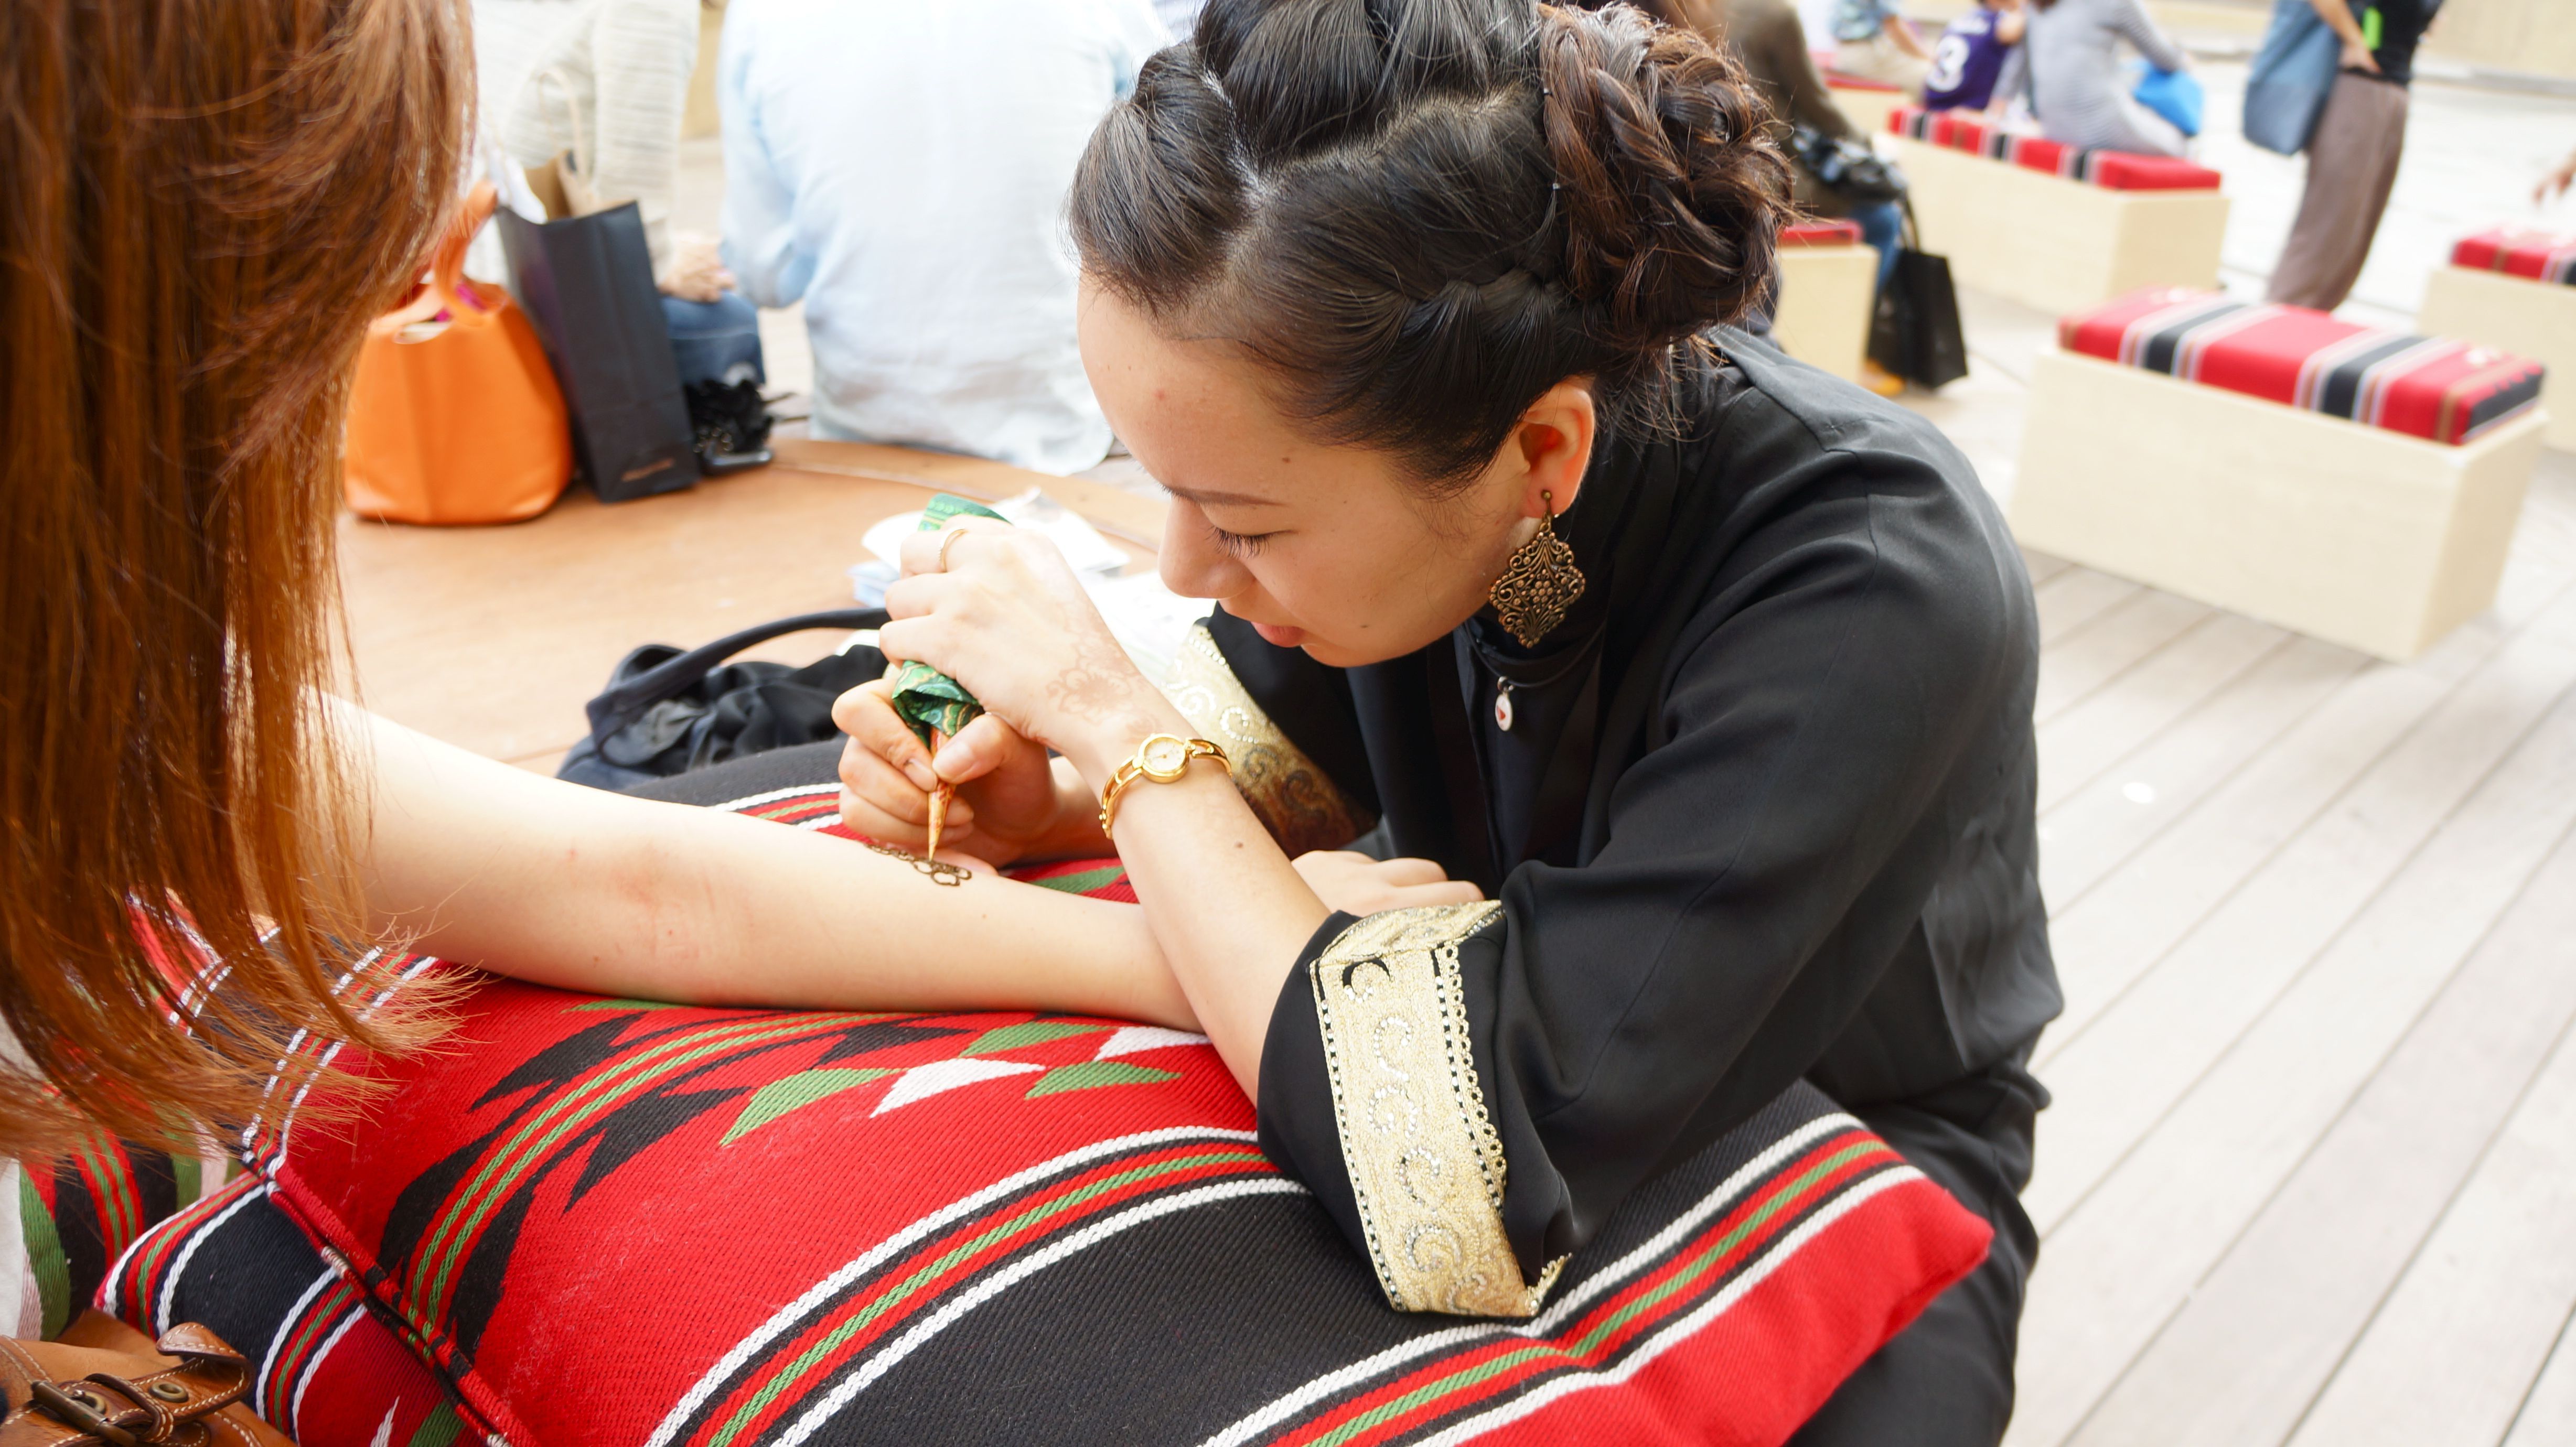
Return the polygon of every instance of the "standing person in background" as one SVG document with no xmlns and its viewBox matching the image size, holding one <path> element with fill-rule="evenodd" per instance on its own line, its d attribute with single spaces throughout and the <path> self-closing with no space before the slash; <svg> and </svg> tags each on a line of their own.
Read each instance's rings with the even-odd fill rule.
<svg viewBox="0 0 2576 1447">
<path fill-rule="evenodd" d="M 2025 34 L 2026 20 L 2021 0 L 1980 0 L 1977 6 L 1950 24 L 1934 48 L 1934 59 L 1926 78 L 1923 101 L 1930 110 L 1961 109 L 1987 111 L 1999 98 L 1999 83 L 2010 56 Z"/>
<path fill-rule="evenodd" d="M 1833 65 L 1838 72 L 1894 85 L 1919 102 L 1932 58 L 1904 18 L 1895 0 L 1837 0 L 1832 31 L 1837 44 Z"/>
<path fill-rule="evenodd" d="M 2297 217 L 2271 280 L 2268 301 L 2331 311 L 2343 303 L 2359 277 L 2392 190 L 2403 147 L 2413 52 L 2442 0 L 2370 0 L 2358 17 L 2345 0 L 2308 0 L 2343 41 L 2342 63 L 2309 143 L 2306 183 Z"/>
<path fill-rule="evenodd" d="M 1077 266 L 1062 233 L 1065 198 L 1090 132 L 1169 37 L 1149 0 L 996 0 L 976 5 L 899 3 L 895 0 L 733 0 L 724 33 L 718 83 L 726 159 L 725 258 L 753 300 L 770 307 L 803 302 L 815 361 L 814 432 L 821 437 L 927 446 L 1061 474 L 1094 466 L 1106 455 L 1112 435 L 1085 377 L 1075 341 Z"/>
<path fill-rule="evenodd" d="M 2188 153 L 2188 139 L 2171 123 L 2133 99 L 2131 82 L 2117 52 L 2124 41 L 2159 71 L 2186 70 L 2188 58 L 2149 18 L 2139 0 L 2031 0 L 2025 43 L 2010 56 L 1994 94 L 1999 103 L 2027 93 L 2045 138 L 2076 148 L 2179 157 Z"/>
</svg>

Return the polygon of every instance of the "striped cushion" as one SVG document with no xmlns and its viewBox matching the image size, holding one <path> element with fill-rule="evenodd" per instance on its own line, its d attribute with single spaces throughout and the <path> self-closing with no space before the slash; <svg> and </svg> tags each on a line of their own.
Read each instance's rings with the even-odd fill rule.
<svg viewBox="0 0 2576 1447">
<path fill-rule="evenodd" d="M 2454 265 L 2558 284 L 2576 285 L 2576 237 L 2510 228 L 2489 230 L 2463 239 L 2456 244 L 2451 260 Z"/>
<path fill-rule="evenodd" d="M 2060 342 L 2064 349 L 2443 443 L 2463 444 L 2536 404 L 2544 369 L 2539 363 L 2464 342 L 2416 336 L 2347 322 L 2310 309 L 2234 301 L 2216 293 L 2152 287 L 2059 321 Z"/>
<path fill-rule="evenodd" d="M 1396 1314 L 1319 1205 L 1259 1152 L 1249 1104 L 1201 1036 L 1023 1011 L 941 1015 L 699 1009 L 573 995 L 471 976 L 455 1035 L 473 1047 L 401 1062 L 340 1058 L 392 1088 L 356 1130 L 264 1116 L 244 1136 L 258 1177 L 149 1236 L 103 1295 L 136 1323 L 197 1317 L 260 1356 L 262 1406 L 306 1447 L 442 1447 L 461 1430 L 525 1443 L 751 1447 L 761 1444 L 1423 1441 L 1781 1442 L 1870 1352 L 1982 1257 L 1989 1229 L 1809 1085 L 1659 1176 L 1616 1211 L 1528 1323 Z M 820 793 L 751 804 L 779 821 L 832 830 Z"/>
<path fill-rule="evenodd" d="M 1858 244 L 1864 235 L 1857 224 L 1848 220 L 1816 220 L 1783 227 L 1778 232 L 1778 243 L 1785 246 L 1799 245 L 1810 246 L 1820 245 L 1833 246 Z"/>
<path fill-rule="evenodd" d="M 16 1249 L 17 1300 L 0 1301 L 8 1317 L 0 1322 L 0 1335 L 50 1338 L 61 1332 L 90 1301 L 112 1264 L 152 1226 L 199 1198 L 203 1184 L 221 1184 L 228 1169 L 240 1169 L 218 1154 L 210 1160 L 101 1136 L 84 1141 L 59 1159 L 1 1163 L 0 1187 L 15 1194 L 18 1240 L 0 1243 L 0 1250 Z"/>
<path fill-rule="evenodd" d="M 2219 172 L 2186 160 L 2097 149 L 2080 150 L 2041 137 L 2016 135 L 1986 125 L 1972 113 L 1902 107 L 1890 113 L 1889 130 L 1913 139 L 2116 190 L 2133 191 L 2217 190 L 2223 181 Z"/>
</svg>

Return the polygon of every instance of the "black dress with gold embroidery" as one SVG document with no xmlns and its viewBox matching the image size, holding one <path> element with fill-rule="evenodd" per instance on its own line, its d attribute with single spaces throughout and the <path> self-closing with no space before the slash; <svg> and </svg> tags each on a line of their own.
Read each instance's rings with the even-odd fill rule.
<svg viewBox="0 0 2576 1447">
<path fill-rule="evenodd" d="M 2043 1098 L 2018 1068 L 2059 1002 L 2035 871 L 2033 702 L 2038 637 L 2031 585 L 1999 514 L 1956 449 L 1914 415 L 1721 331 L 1728 360 L 1702 379 L 1681 437 L 1603 442 L 1576 505 L 1558 522 L 1589 582 L 1562 626 L 1528 650 L 1483 618 L 1418 654 L 1354 670 L 1329 669 L 1220 613 L 1184 661 L 1182 707 L 1241 757 L 1246 791 L 1290 851 L 1344 844 L 1376 819 L 1388 851 L 1431 858 L 1485 888 L 1492 905 L 1327 923 L 1281 993 L 1266 1042 L 1259 1106 L 1264 1146 L 1333 1210 L 1400 1307 L 1526 1314 L 1557 1261 L 1660 1165 L 1700 1147 L 1805 1075 L 1873 1123 L 1915 1112 L 1987 1159 L 1932 1172 L 1957 1192 L 2010 1197 L 2027 1169 L 2029 1113 Z"/>
</svg>

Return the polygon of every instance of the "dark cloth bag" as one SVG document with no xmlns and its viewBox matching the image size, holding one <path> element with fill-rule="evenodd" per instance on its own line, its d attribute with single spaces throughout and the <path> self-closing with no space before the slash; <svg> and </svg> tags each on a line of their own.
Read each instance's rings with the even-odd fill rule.
<svg viewBox="0 0 2576 1447">
<path fill-rule="evenodd" d="M 569 751 L 558 770 L 558 778 L 618 792 L 734 758 L 837 738 L 830 708 L 841 693 L 884 676 L 887 661 L 877 648 L 859 644 L 800 668 L 762 661 L 726 662 L 732 655 L 772 638 L 807 629 L 859 630 L 883 626 L 885 610 L 853 608 L 800 615 L 753 627 L 689 651 L 658 643 L 632 650 L 613 670 L 608 688 L 585 705 L 591 733 Z"/>
<path fill-rule="evenodd" d="M 683 395 L 638 206 L 629 203 L 574 218 L 536 224 L 504 208 L 498 217 L 513 295 L 531 318 L 559 382 L 570 414 L 577 471 L 605 502 L 619 502 L 689 488 L 699 477 L 691 419 Z"/>
<path fill-rule="evenodd" d="M 1791 129 L 1791 147 L 1796 161 L 1818 184 L 1847 206 L 1866 206 L 1905 199 L 1909 184 L 1902 171 L 1863 142 L 1829 134 L 1810 125 L 1798 124 Z"/>
<path fill-rule="evenodd" d="M 1938 388 L 1967 374 L 1966 345 L 1947 258 L 1918 250 L 1913 218 L 1908 205 L 1904 237 L 1885 286 L 1880 291 L 1869 351 L 1870 359 L 1889 372 L 1926 389 Z"/>
</svg>

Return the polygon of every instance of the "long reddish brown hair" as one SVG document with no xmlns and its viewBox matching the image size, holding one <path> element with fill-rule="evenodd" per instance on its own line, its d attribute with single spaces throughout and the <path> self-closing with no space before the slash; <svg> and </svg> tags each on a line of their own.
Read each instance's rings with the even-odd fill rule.
<svg viewBox="0 0 2576 1447">
<path fill-rule="evenodd" d="M 149 1135 L 249 1111 L 289 1031 L 385 1043 L 333 998 L 359 935 L 347 787 L 317 710 L 334 665 L 336 455 L 346 383 L 365 321 L 395 300 L 451 202 L 473 93 L 466 23 L 457 0 L 0 0 L 0 540 L 0 1012 L 25 1058 L 0 1070 L 0 1152 L 46 1152 L 94 1125 Z M 182 1027 L 190 937 L 230 969 L 216 1004 L 192 1027 Z"/>
</svg>

